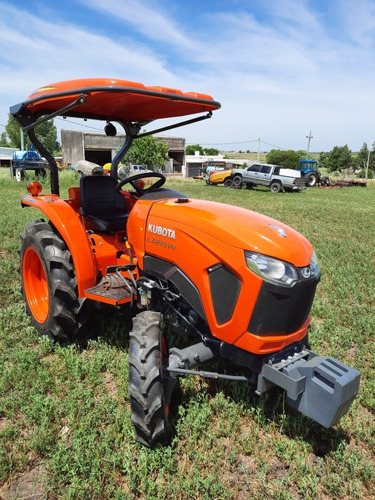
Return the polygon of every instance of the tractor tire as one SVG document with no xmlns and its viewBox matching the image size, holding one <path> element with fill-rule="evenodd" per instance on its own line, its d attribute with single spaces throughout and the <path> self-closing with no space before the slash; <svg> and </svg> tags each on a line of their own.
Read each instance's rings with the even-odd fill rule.
<svg viewBox="0 0 375 500">
<path fill-rule="evenodd" d="M 71 255 L 64 242 L 59 235 L 55 233 L 50 225 L 41 220 L 37 220 L 27 224 L 21 235 L 20 262 L 20 269 L 22 288 L 22 292 L 26 302 L 26 313 L 31 316 L 32 325 L 38 330 L 40 335 L 46 335 L 53 340 L 70 338 L 76 334 L 86 320 L 78 299 L 76 277 Z"/>
<path fill-rule="evenodd" d="M 306 177 L 306 186 L 310 187 L 314 187 L 317 183 L 317 176 L 315 173 L 311 172 Z"/>
<path fill-rule="evenodd" d="M 225 178 L 224 185 L 225 187 L 229 188 L 233 187 L 233 180 L 231 178 L 227 178 L 226 180 Z"/>
<path fill-rule="evenodd" d="M 241 175 L 236 175 L 235 177 L 234 175 L 233 182 L 233 187 L 238 188 L 240 188 L 242 185 L 242 179 Z"/>
<path fill-rule="evenodd" d="M 167 358 L 167 351 L 163 331 L 162 317 L 160 313 L 151 311 L 143 311 L 133 318 L 133 329 L 130 334 L 129 353 L 129 388 L 131 408 L 131 418 L 135 431 L 135 440 L 148 447 L 152 447 L 158 443 L 165 445 L 169 443 L 171 434 L 169 419 L 169 403 L 165 397 L 165 370 Z"/>
<path fill-rule="evenodd" d="M 273 193 L 279 193 L 282 189 L 281 184 L 278 182 L 272 182 L 270 186 L 270 191 Z"/>
<path fill-rule="evenodd" d="M 17 182 L 21 182 L 24 178 L 24 173 L 23 169 L 17 168 L 15 171 L 15 178 Z"/>
<path fill-rule="evenodd" d="M 325 176 L 324 178 L 323 176 L 320 182 L 322 186 L 330 186 L 330 181 L 329 177 Z"/>
</svg>

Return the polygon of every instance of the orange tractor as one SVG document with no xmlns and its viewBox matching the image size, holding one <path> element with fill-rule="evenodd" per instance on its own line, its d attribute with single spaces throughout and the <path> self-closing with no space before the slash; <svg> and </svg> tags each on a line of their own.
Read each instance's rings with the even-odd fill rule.
<svg viewBox="0 0 375 500">
<path fill-rule="evenodd" d="M 311 244 L 294 230 L 280 222 L 254 212 L 220 203 L 192 199 L 177 191 L 163 187 L 165 176 L 158 173 L 142 173 L 118 181 L 117 167 L 124 154 L 137 138 L 209 118 L 221 105 L 207 95 L 160 87 L 149 87 L 129 81 L 101 79 L 88 79 L 55 83 L 38 89 L 22 103 L 11 107 L 11 113 L 49 164 L 51 193 L 43 194 L 39 182 L 31 182 L 21 202 L 23 207 L 33 207 L 41 211 L 42 218 L 29 223 L 22 234 L 20 252 L 22 288 L 31 321 L 40 334 L 56 339 L 74 336 L 83 327 L 86 307 L 89 301 L 141 311 L 134 317 L 129 347 L 129 388 L 132 420 L 137 440 L 148 446 L 169 442 L 171 433 L 169 414 L 173 388 L 179 376 L 195 375 L 256 383 L 256 393 L 260 394 L 277 385 L 285 390 L 290 405 L 326 427 L 333 425 L 347 412 L 358 390 L 360 373 L 331 357 L 319 356 L 310 350 L 308 341 L 309 313 L 320 277 L 317 260 Z M 111 164 L 110 175 L 82 176 L 80 186 L 70 187 L 67 199 L 60 199 L 58 172 L 55 160 L 35 136 L 35 126 L 58 115 L 103 120 L 108 134 L 114 135 L 113 122 L 120 124 L 125 132 L 125 142 Z M 243 368 L 244 375 L 223 374 L 195 369 L 201 364 L 219 357 Z M 189 119 L 148 132 L 140 133 L 142 127 L 156 119 L 177 117 L 184 115 L 197 115 Z M 184 337 L 186 348 L 167 347 L 165 337 L 167 327 Z M 154 179 L 152 186 L 141 184 L 145 177 Z"/>
</svg>

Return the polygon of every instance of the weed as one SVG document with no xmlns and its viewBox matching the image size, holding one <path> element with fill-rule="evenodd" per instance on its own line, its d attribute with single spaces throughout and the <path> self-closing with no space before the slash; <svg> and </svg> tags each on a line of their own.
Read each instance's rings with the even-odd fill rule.
<svg viewBox="0 0 375 500">
<path fill-rule="evenodd" d="M 194 197 L 221 201 L 264 213 L 294 227 L 312 242 L 320 261 L 322 277 L 312 311 L 310 341 L 314 351 L 334 356 L 359 369 L 362 376 L 360 392 L 349 413 L 334 429 L 326 430 L 288 408 L 282 391 L 274 390 L 258 398 L 252 385 L 193 378 L 181 380 L 173 402 L 174 439 L 168 447 L 149 450 L 134 443 L 127 386 L 127 352 L 130 317 L 113 310 L 93 311 L 86 335 L 67 345 L 59 345 L 37 335 L 25 313 L 18 271 L 19 236 L 26 222 L 42 217 L 36 210 L 19 206 L 26 183 L 9 179 L 9 171 L 0 171 L 0 401 L 0 489 L 39 462 L 48 470 L 48 488 L 52 498 L 73 499 L 217 499 L 256 498 L 260 499 L 325 498 L 375 498 L 375 459 L 374 377 L 375 291 L 373 284 L 375 257 L 373 214 L 375 185 L 369 183 L 368 188 L 308 189 L 304 193 L 274 195 L 263 189 L 237 190 L 207 185 L 197 180 L 168 180 L 168 186 Z M 79 185 L 74 172 L 61 172 L 61 194 L 66 197 L 69 185 Z M 43 181 L 44 191 L 49 192 L 48 181 Z"/>
</svg>

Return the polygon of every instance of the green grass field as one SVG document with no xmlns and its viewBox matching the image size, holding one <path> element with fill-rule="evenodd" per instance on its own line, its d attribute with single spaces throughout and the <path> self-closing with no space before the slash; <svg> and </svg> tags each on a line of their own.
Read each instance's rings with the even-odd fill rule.
<svg viewBox="0 0 375 500">
<path fill-rule="evenodd" d="M 207 186 L 200 180 L 170 180 L 167 184 L 191 196 L 220 201 L 261 212 L 280 220 L 304 234 L 313 244 L 320 261 L 322 277 L 312 310 L 311 346 L 314 351 L 337 358 L 361 371 L 360 392 L 349 413 L 332 429 L 327 430 L 288 408 L 282 390 L 274 390 L 260 397 L 254 394 L 254 386 L 225 381 L 182 379 L 173 406 L 174 439 L 170 446 L 149 451 L 134 442 L 127 385 L 127 352 L 130 321 L 117 311 L 99 312 L 91 320 L 86 338 L 67 345 L 58 345 L 38 336 L 26 315 L 20 288 L 18 254 L 19 236 L 26 222 L 42 216 L 32 208 L 22 209 L 19 201 L 27 183 L 10 180 L 8 170 L 2 169 L 0 177 L 0 498 L 32 498 L 30 492 L 45 492 L 39 498 L 60 499 L 318 499 L 371 499 L 375 497 L 375 308 L 375 228 L 374 224 L 375 182 L 366 188 L 308 189 L 301 193 L 273 194 L 263 189 L 235 190 L 217 186 Z M 66 196 L 67 187 L 77 181 L 72 172 L 62 172 L 62 196 Z"/>
</svg>

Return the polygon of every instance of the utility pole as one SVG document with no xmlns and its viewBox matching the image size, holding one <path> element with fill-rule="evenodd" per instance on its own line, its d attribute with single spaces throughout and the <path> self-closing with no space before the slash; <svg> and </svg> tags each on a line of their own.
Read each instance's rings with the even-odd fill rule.
<svg viewBox="0 0 375 500">
<path fill-rule="evenodd" d="M 257 160 L 260 161 L 260 137 L 258 137 L 258 151 Z"/>
<path fill-rule="evenodd" d="M 368 174 L 369 164 L 371 151 L 370 150 L 368 151 L 368 155 L 365 171 L 365 179 L 367 180 L 368 178 Z"/>
<path fill-rule="evenodd" d="M 308 142 L 306 155 L 306 159 L 308 159 L 309 154 L 310 142 L 313 137 L 311 134 L 311 130 L 308 136 L 305 137 L 308 139 Z"/>
</svg>

